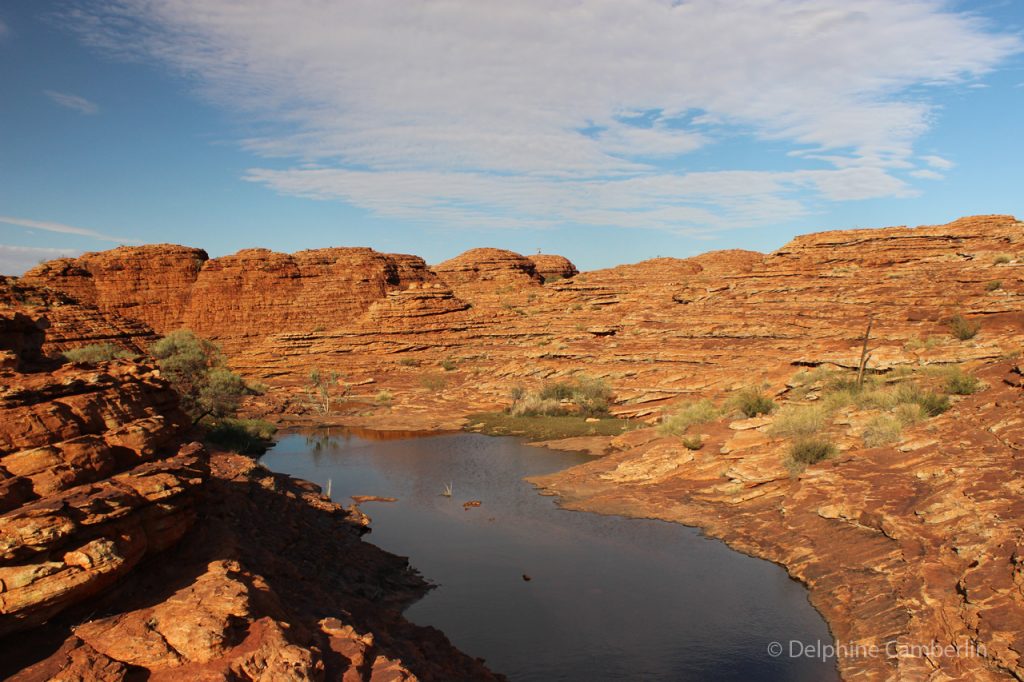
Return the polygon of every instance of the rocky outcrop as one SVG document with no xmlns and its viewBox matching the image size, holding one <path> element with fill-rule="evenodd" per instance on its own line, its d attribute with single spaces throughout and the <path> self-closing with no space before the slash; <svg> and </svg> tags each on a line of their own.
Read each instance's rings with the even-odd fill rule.
<svg viewBox="0 0 1024 682">
<path fill-rule="evenodd" d="M 115 584 L 149 554 L 163 550 L 180 538 L 194 520 L 194 491 L 205 476 L 200 446 L 177 448 L 189 422 L 179 410 L 175 394 L 153 369 L 123 361 L 88 368 L 68 365 L 50 372 L 23 374 L 4 372 L 0 394 L 0 595 L 0 636 L 39 624 L 71 606 Z"/>
<path fill-rule="evenodd" d="M 533 479 L 570 508 L 663 519 L 698 526 L 744 552 L 780 563 L 810 588 L 811 601 L 828 621 L 836 641 L 851 653 L 839 657 L 840 670 L 847 679 L 1019 679 L 1024 673 L 1024 643 L 1019 636 L 1024 619 L 1024 597 L 1020 591 L 1024 500 L 1018 493 L 1024 471 L 1024 393 L 1019 384 L 1020 369 L 1001 361 L 978 372 L 990 388 L 960 400 L 948 414 L 908 430 L 900 444 L 866 449 L 860 439 L 863 424 L 855 410 L 846 410 L 832 436 L 843 450 L 839 456 L 792 476 L 783 465 L 788 444 L 771 432 L 771 418 L 702 425 L 706 440 L 700 451 L 689 451 L 678 439 L 660 436 L 653 430 L 638 431 L 618 439 L 604 439 L 608 456 L 571 470 Z M 857 655 L 873 646 L 892 655 Z M 919 653 L 936 644 L 941 655 Z"/>
<path fill-rule="evenodd" d="M 125 318 L 111 312 L 103 312 L 93 305 L 82 304 L 67 294 L 44 287 L 33 286 L 15 278 L 0 277 L 0 310 L 7 316 L 19 314 L 32 319 L 40 334 L 45 333 L 45 339 L 39 350 L 41 356 L 52 356 L 73 348 L 100 343 L 114 344 L 132 353 L 140 353 L 157 338 L 153 331 L 144 323 L 137 320 Z"/>
<path fill-rule="evenodd" d="M 785 444 L 770 434 L 768 422 L 718 423 L 697 452 L 648 428 L 587 446 L 606 457 L 541 482 L 575 506 L 604 512 L 649 516 L 699 525 L 747 552 L 779 561 L 804 583 L 840 641 L 876 637 L 985 645 L 985 656 L 964 658 L 842 659 L 841 672 L 855 679 L 998 679 L 1024 675 L 1021 665 L 1020 538 L 1020 373 L 1006 363 L 1024 347 L 1024 225 L 1011 216 L 979 216 L 944 225 L 819 233 L 800 237 L 772 254 L 725 250 L 687 259 L 663 258 L 573 276 L 541 286 L 536 264 L 512 252 L 474 249 L 429 271 L 415 257 L 366 254 L 360 272 L 385 273 L 353 278 L 337 291 L 344 314 L 332 319 L 307 287 L 339 277 L 329 263 L 260 272 L 256 253 L 242 266 L 211 268 L 211 287 L 188 303 L 198 311 L 192 321 L 221 336 L 234 367 L 273 386 L 254 408 L 265 414 L 309 412 L 303 383 L 310 367 L 340 371 L 348 393 L 324 419 L 356 425 L 411 429 L 458 428 L 469 413 L 507 406 L 509 390 L 584 373 L 607 380 L 617 394 L 613 412 L 652 423 L 683 399 L 723 398 L 743 386 L 762 385 L 783 399 L 796 372 L 811 367 L 856 367 L 867 322 L 873 318 L 871 371 L 894 373 L 957 362 L 986 381 L 991 388 L 958 403 L 944 416 L 915 426 L 899 446 L 867 449 L 855 435 L 865 422 L 863 413 L 841 414 L 842 456 L 792 477 L 783 465 Z M 956 314 L 981 325 L 976 337 L 960 340 L 948 324 Z M 280 288 L 320 313 L 304 321 L 274 290 Z M 215 326 L 218 307 L 214 298 L 240 329 Z M 384 389 L 392 396 L 385 404 L 374 399 Z"/>
<path fill-rule="evenodd" d="M 61 294 L 83 305 L 70 307 L 79 312 L 93 308 L 100 310 L 113 324 L 121 325 L 126 315 L 162 334 L 182 326 L 223 343 L 230 351 L 243 348 L 248 337 L 264 337 L 268 331 L 291 334 L 350 327 L 377 302 L 386 310 L 388 296 L 411 288 L 434 290 L 440 282 L 419 256 L 382 254 L 367 248 L 330 248 L 284 254 L 262 249 L 248 249 L 229 256 L 209 260 L 204 251 L 171 245 L 135 246 L 48 262 L 27 272 L 18 284 Z M 432 314 L 463 310 L 466 306 L 448 292 L 447 296 L 433 296 L 439 303 L 433 306 L 420 293 L 401 301 L 421 299 L 411 307 Z"/>
<path fill-rule="evenodd" d="M 191 422 L 180 410 L 177 397 L 155 368 L 127 360 L 78 365 L 43 356 L 45 323 L 20 309 L 73 319 L 68 310 L 79 307 L 71 298 L 41 289 L 39 300 L 12 299 L 0 311 L 0 554 L 0 679 L 15 680 L 249 679 L 260 680 L 498 679 L 480 662 L 457 651 L 440 632 L 404 621 L 399 611 L 430 588 L 405 560 L 363 542 L 364 517 L 325 500 L 317 486 L 270 473 L 246 457 L 207 451 L 198 442 L 183 444 L 193 433 Z"/>
<path fill-rule="evenodd" d="M 449 285 L 457 288 L 461 285 L 483 282 L 490 283 L 497 286 L 504 285 L 520 286 L 543 283 L 543 279 L 530 259 L 511 251 L 493 248 L 474 248 L 431 268 Z"/>
<path fill-rule="evenodd" d="M 191 296 L 191 288 L 208 257 L 204 250 L 175 245 L 162 244 L 131 247 L 121 247 L 107 251 L 88 253 L 73 259 L 65 258 L 47 262 L 27 271 L 21 279 L 24 283 L 53 289 L 68 295 L 80 303 L 96 307 L 104 312 L 141 321 L 160 333 L 179 327 Z"/>
<path fill-rule="evenodd" d="M 536 271 L 546 282 L 569 278 L 579 273 L 578 270 L 570 260 L 560 255 L 546 254 L 529 255 L 528 258 L 534 265 Z"/>
<path fill-rule="evenodd" d="M 210 460 L 210 475 L 194 528 L 178 546 L 138 569 L 114 591 L 62 616 L 35 634 L 30 650 L 16 642 L 0 640 L 0 672 L 8 680 L 23 682 L 54 679 L 159 680 L 207 679 L 214 680 L 497 680 L 481 663 L 456 651 L 439 631 L 410 624 L 400 616 L 400 609 L 423 594 L 428 587 L 405 561 L 360 540 L 365 528 L 347 511 L 325 499 L 314 485 L 272 474 L 245 457 L 214 452 Z"/>
</svg>

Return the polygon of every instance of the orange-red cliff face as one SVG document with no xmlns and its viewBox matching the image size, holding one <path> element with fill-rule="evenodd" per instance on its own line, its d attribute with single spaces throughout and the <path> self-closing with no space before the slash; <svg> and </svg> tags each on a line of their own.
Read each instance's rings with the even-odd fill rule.
<svg viewBox="0 0 1024 682">
<path fill-rule="evenodd" d="M 92 307 L 79 305 L 66 294 L 0 281 L 0 514 L 0 678 L 25 682 L 40 680 L 262 680 L 497 679 L 478 661 L 459 653 L 438 631 L 409 624 L 398 614 L 428 588 L 405 561 L 361 541 L 363 517 L 328 501 L 314 485 L 271 474 L 246 457 L 207 451 L 198 443 L 185 443 L 194 433 L 174 393 L 155 368 L 128 360 L 88 364 L 67 363 L 48 351 L 45 331 L 86 320 L 94 339 L 131 344 Z"/>
<path fill-rule="evenodd" d="M 179 321 L 224 342 L 234 367 L 273 386 L 257 407 L 267 413 L 306 412 L 303 379 L 311 366 L 341 371 L 351 391 L 332 418 L 363 425 L 414 428 L 457 427 L 473 412 L 507 405 L 509 391 L 582 372 L 607 379 L 617 394 L 616 413 L 655 422 L 662 411 L 690 398 L 720 400 L 736 389 L 763 382 L 778 401 L 796 400 L 791 380 L 802 367 L 856 367 L 867 320 L 873 318 L 871 369 L 896 374 L 953 362 L 982 378 L 990 388 L 955 403 L 947 414 L 907 428 L 897 444 L 866 449 L 861 435 L 871 411 L 844 407 L 830 428 L 841 455 L 794 476 L 783 466 L 788 442 L 772 433 L 772 419 L 718 420 L 698 452 L 649 428 L 589 445 L 606 456 L 580 468 L 543 478 L 542 483 L 577 507 L 699 524 L 745 551 L 781 562 L 810 587 L 811 597 L 843 642 L 868 636 L 952 643 L 966 637 L 989 653 L 980 658 L 841 659 L 840 670 L 850 679 L 1003 679 L 1024 677 L 1021 506 L 1021 366 L 1010 358 L 1024 349 L 1024 224 L 1009 216 L 979 216 L 936 226 L 829 232 L 801 236 L 772 254 L 725 250 L 687 259 L 664 258 L 556 279 L 532 259 L 496 249 L 474 250 L 429 270 L 416 257 L 350 253 L 348 270 L 330 262 L 299 264 L 304 257 L 245 252 L 203 265 Z M 27 278 L 73 296 L 78 280 L 42 265 Z M 949 318 L 959 313 L 982 325 L 977 337 L 961 341 L 950 333 Z M 315 290 L 333 285 L 336 301 L 325 303 Z M 106 309 L 128 315 L 124 302 Z M 170 319 L 172 311 L 159 311 L 151 319 Z M 374 401 L 383 388 L 392 400 Z"/>
<path fill-rule="evenodd" d="M 166 245 L 127 247 L 46 263 L 28 271 L 19 282 L 58 291 L 108 314 L 138 319 L 160 334 L 183 326 L 211 338 L 222 340 L 229 349 L 241 343 L 244 338 L 265 336 L 267 332 L 292 333 L 349 326 L 369 311 L 372 319 L 388 318 L 396 305 L 403 315 L 420 316 L 463 310 L 466 305 L 455 298 L 420 257 L 382 254 L 366 248 L 330 248 L 283 254 L 263 249 L 248 249 L 227 257 L 209 259 L 202 250 Z M 400 295 L 413 288 L 417 294 Z"/>
</svg>

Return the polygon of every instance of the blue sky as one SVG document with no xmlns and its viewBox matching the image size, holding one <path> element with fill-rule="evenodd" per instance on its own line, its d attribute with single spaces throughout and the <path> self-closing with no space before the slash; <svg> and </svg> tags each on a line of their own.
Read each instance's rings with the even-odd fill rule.
<svg viewBox="0 0 1024 682">
<path fill-rule="evenodd" d="M 937 223 L 975 213 L 1024 213 L 1024 138 L 1019 124 L 1024 96 L 1024 3 L 1020 0 L 692 0 L 464 1 L 132 0 L 73 2 L 8 0 L 0 8 L 0 273 L 15 274 L 43 259 L 126 244 L 168 242 L 199 246 L 216 256 L 255 246 L 287 251 L 326 246 L 370 246 L 381 251 L 415 253 L 434 263 L 478 245 L 565 254 L 585 269 L 722 248 L 776 249 L 796 234 L 823 229 Z"/>
</svg>

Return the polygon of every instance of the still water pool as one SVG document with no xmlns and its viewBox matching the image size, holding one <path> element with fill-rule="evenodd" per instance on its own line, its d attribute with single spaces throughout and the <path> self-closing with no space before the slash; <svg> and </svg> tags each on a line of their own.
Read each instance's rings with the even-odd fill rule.
<svg viewBox="0 0 1024 682">
<path fill-rule="evenodd" d="M 352 494 L 397 497 L 395 502 L 368 502 L 360 506 L 373 520 L 368 540 L 409 560 L 436 588 L 405 612 L 410 621 L 439 628 L 464 652 L 484 658 L 492 669 L 518 681 L 599 680 L 777 680 L 818 682 L 838 679 L 832 662 L 787 655 L 790 641 L 831 643 L 831 637 L 822 617 L 809 605 L 805 589 L 774 564 L 742 555 L 688 527 L 670 523 L 559 510 L 553 498 L 541 496 L 522 478 L 560 470 L 587 460 L 588 456 L 527 446 L 514 439 L 467 434 L 381 439 L 383 435 L 333 430 L 283 436 L 261 461 L 270 469 L 324 485 L 330 480 L 333 500 L 348 505 Z M 782 657 L 767 654 L 772 641 L 784 644 Z M 468 500 L 481 500 L 480 507 L 463 508 Z M 440 494 L 451 483 L 452 498 Z"/>
</svg>

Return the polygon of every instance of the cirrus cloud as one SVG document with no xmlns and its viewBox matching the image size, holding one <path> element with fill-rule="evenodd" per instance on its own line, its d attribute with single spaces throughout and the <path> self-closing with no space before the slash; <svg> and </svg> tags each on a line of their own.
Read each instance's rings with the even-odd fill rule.
<svg viewBox="0 0 1024 682">
<path fill-rule="evenodd" d="M 101 7 L 85 2 L 66 16 L 89 44 L 124 55 L 154 59 L 186 76 L 204 98 L 243 115 L 256 131 L 239 141 L 246 150 L 280 162 L 249 170 L 245 178 L 288 194 L 343 201 L 401 219 L 483 227 L 546 227 L 569 223 L 647 227 L 695 233 L 797 217 L 821 202 L 913 195 L 913 179 L 933 177 L 916 169 L 915 141 L 933 125 L 938 112 L 931 96 L 940 88 L 967 85 L 1022 49 L 1020 37 L 995 31 L 976 15 L 953 12 L 940 0 L 708 0 L 616 0 L 485 2 L 254 0 L 116 0 Z M 715 167 L 694 157 L 734 140 L 745 140 L 778 170 Z M 939 156 L 921 157 L 931 168 L 946 169 Z"/>
<path fill-rule="evenodd" d="M 96 115 L 99 111 L 99 106 L 95 103 L 83 97 L 77 95 L 50 90 L 43 90 L 44 94 L 55 103 L 60 106 L 69 109 L 88 115 Z"/>
</svg>

